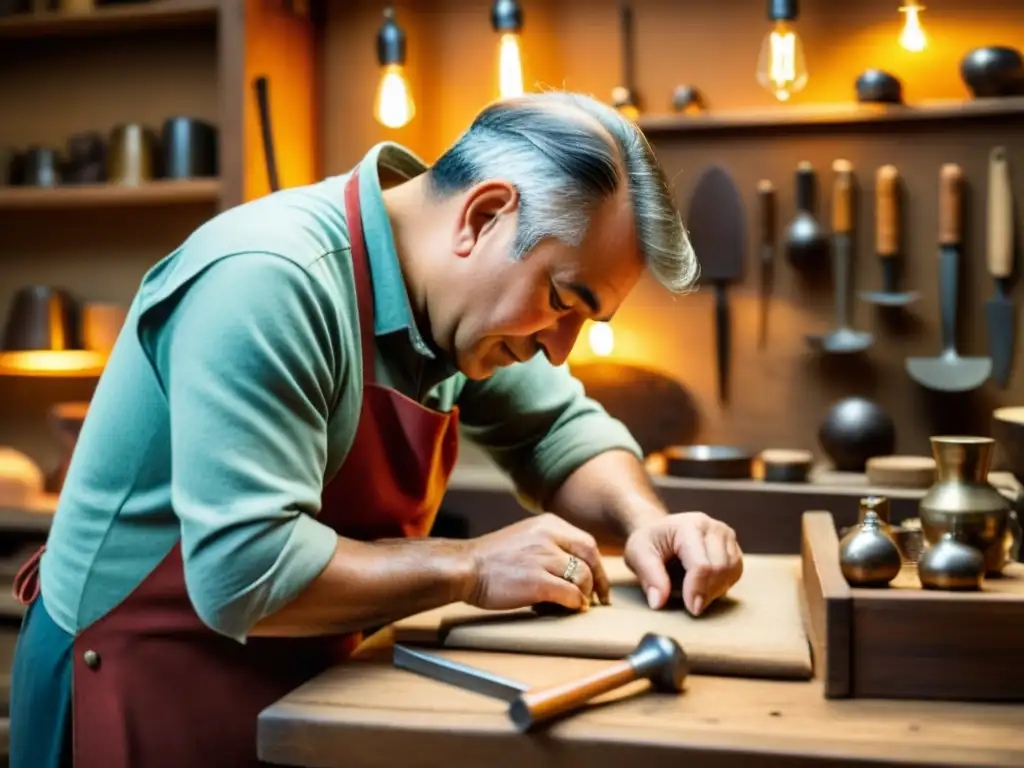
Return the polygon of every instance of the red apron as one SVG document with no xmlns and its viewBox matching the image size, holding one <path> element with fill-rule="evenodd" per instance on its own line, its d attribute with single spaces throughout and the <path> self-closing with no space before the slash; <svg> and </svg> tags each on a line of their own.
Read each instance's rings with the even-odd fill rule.
<svg viewBox="0 0 1024 768">
<path fill-rule="evenodd" d="M 74 765 L 78 768 L 240 768 L 263 765 L 256 757 L 256 725 L 259 712 L 307 680 L 346 657 L 359 641 L 358 635 L 303 638 L 250 638 L 244 645 L 211 631 L 196 615 L 186 591 L 180 545 L 176 546 L 123 602 L 75 637 L 73 691 Z M 346 185 L 345 198 L 361 329 L 364 385 L 362 408 L 355 440 L 341 469 L 323 491 L 319 520 L 346 537 L 367 540 L 426 535 L 430 530 L 456 460 L 458 444 L 458 410 L 441 413 L 374 382 L 373 291 L 360 213 L 357 171 Z M 24 603 L 38 595 L 38 555 L 25 565 L 14 587 Z"/>
</svg>

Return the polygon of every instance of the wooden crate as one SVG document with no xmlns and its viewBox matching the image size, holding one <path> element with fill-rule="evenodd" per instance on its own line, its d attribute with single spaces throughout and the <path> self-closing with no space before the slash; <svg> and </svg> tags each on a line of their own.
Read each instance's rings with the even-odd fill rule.
<svg viewBox="0 0 1024 768">
<path fill-rule="evenodd" d="M 839 538 L 834 520 L 830 512 L 805 512 L 802 521 L 802 593 L 816 676 L 823 681 L 827 698 L 860 698 L 1001 701 L 1024 701 L 1024 563 L 1015 563 L 1007 567 L 1004 578 L 986 580 L 982 591 L 969 593 L 921 590 L 914 568 L 904 570 L 888 589 L 850 588 L 842 574 L 839 563 Z"/>
</svg>

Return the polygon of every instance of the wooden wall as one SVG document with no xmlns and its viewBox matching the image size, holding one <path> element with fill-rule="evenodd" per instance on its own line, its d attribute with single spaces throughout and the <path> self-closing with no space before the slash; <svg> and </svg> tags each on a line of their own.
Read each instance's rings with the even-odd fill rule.
<svg viewBox="0 0 1024 768">
<path fill-rule="evenodd" d="M 871 306 L 855 303 L 855 325 L 876 333 L 876 343 L 861 363 L 814 359 L 806 351 L 803 334 L 826 331 L 832 324 L 831 288 L 809 292 L 799 286 L 780 253 L 769 350 L 759 354 L 755 345 L 757 276 L 751 225 L 751 258 L 745 283 L 732 291 L 734 320 L 734 394 L 729 407 L 719 407 L 715 394 L 713 295 L 709 289 L 675 299 L 647 281 L 634 292 L 615 320 L 617 357 L 664 370 L 691 390 L 700 408 L 702 441 L 816 448 L 817 426 L 830 404 L 842 396 L 861 394 L 878 399 L 897 420 L 899 452 L 927 452 L 927 435 L 946 430 L 986 432 L 992 405 L 1017 402 L 1024 379 L 1024 351 L 1008 392 L 998 392 L 990 385 L 965 397 L 937 399 L 920 390 L 905 374 L 903 358 L 938 353 L 936 188 L 941 162 L 960 162 L 966 174 L 968 209 L 960 352 L 982 354 L 986 349 L 983 303 L 992 290 L 984 268 L 984 207 L 987 152 L 997 142 L 1010 147 L 1017 196 L 1024 195 L 1024 116 L 1011 126 L 977 122 L 955 128 L 941 124 L 680 134 L 652 139 L 684 205 L 697 174 L 711 162 L 726 165 L 744 192 L 751 221 L 755 213 L 755 184 L 768 177 L 778 186 L 780 228 L 793 216 L 793 174 L 799 160 L 811 160 L 819 174 L 818 215 L 827 223 L 832 160 L 842 157 L 853 162 L 859 188 L 855 282 L 861 288 L 878 286 L 879 268 L 873 253 L 873 189 L 875 168 L 891 161 L 901 170 L 906 188 L 907 280 L 925 293 L 902 330 L 884 326 Z M 478 109 L 494 96 L 495 39 L 489 28 L 487 0 L 408 0 L 396 4 L 398 17 L 409 37 L 409 71 L 419 110 L 412 124 L 394 132 L 376 125 L 371 114 L 375 77 L 374 36 L 380 21 L 381 2 L 361 0 L 331 5 L 324 40 L 322 133 L 325 174 L 344 172 L 377 140 L 395 139 L 432 161 L 468 124 Z M 1001 44 L 1024 48 L 1024 5 L 1016 0 L 932 0 L 922 17 L 930 42 L 927 51 L 911 55 L 897 45 L 901 19 L 896 0 L 803 0 L 798 28 L 806 47 L 811 82 L 793 104 L 851 101 L 855 77 L 870 66 L 888 69 L 902 78 L 906 101 L 968 98 L 957 69 L 962 55 L 975 46 Z M 697 84 L 715 110 L 770 107 L 774 100 L 753 80 L 758 48 L 767 29 L 764 0 L 674 3 L 636 0 L 637 79 L 648 113 L 668 113 L 672 88 L 681 82 Z M 524 79 L 531 84 L 588 92 L 605 99 L 619 79 L 619 35 L 615 0 L 525 0 Z M 589 358 L 583 337 L 573 358 Z"/>
</svg>

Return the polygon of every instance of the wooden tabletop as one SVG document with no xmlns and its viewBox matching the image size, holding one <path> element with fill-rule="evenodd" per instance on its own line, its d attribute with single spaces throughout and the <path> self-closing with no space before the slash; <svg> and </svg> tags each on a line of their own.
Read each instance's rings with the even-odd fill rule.
<svg viewBox="0 0 1024 768">
<path fill-rule="evenodd" d="M 389 636 L 382 632 L 357 659 L 329 670 L 264 711 L 259 718 L 260 758 L 278 764 L 309 768 L 458 767 L 514 768 L 551 766 L 555 768 L 621 768 L 625 766 L 701 768 L 847 766 L 1024 766 L 1024 706 L 925 702 L 826 700 L 816 682 L 787 682 L 691 676 L 682 695 L 654 694 L 640 682 L 542 731 L 524 736 L 514 732 L 501 702 L 414 675 L 391 666 Z M 513 654 L 444 651 L 454 659 L 530 684 L 547 684 L 588 673 L 605 662 Z"/>
</svg>

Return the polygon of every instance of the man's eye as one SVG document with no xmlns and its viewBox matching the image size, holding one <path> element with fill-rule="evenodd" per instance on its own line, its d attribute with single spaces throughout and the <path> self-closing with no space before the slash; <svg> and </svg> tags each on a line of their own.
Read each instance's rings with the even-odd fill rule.
<svg viewBox="0 0 1024 768">
<path fill-rule="evenodd" d="M 549 291 L 549 299 L 551 307 L 557 311 L 564 311 L 570 308 L 561 299 L 553 284 L 551 285 Z"/>
</svg>

